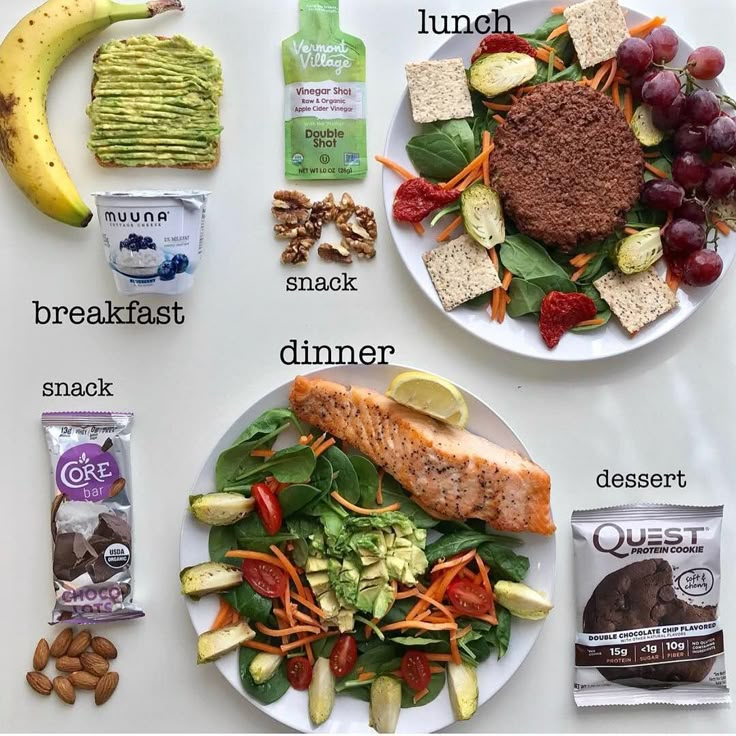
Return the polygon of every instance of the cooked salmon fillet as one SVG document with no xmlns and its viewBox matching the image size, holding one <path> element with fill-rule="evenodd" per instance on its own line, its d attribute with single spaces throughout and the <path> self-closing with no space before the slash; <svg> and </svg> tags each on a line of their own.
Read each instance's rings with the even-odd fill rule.
<svg viewBox="0 0 736 736">
<path fill-rule="evenodd" d="M 291 407 L 300 419 L 344 441 L 364 454 L 394 477 L 424 509 L 437 517 L 456 520 L 481 519 L 497 530 L 515 532 L 531 532 L 548 535 L 556 531 L 550 513 L 550 477 L 544 470 L 515 452 L 501 447 L 472 433 L 446 425 L 367 388 L 343 385 L 326 380 L 298 377 L 294 382 L 290 396 Z"/>
</svg>

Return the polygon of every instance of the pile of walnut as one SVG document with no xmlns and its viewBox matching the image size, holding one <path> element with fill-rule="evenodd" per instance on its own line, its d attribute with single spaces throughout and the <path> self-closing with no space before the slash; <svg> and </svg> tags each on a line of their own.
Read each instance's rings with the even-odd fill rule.
<svg viewBox="0 0 736 736">
<path fill-rule="evenodd" d="M 333 221 L 342 236 L 341 244 L 321 243 L 318 248 L 319 256 L 325 260 L 348 264 L 352 263 L 352 254 L 371 260 L 376 255 L 377 226 L 374 212 L 370 208 L 356 204 L 351 196 L 345 192 L 339 203 L 335 202 L 334 196 L 330 194 L 322 200 L 314 203 L 302 192 L 281 190 L 274 193 L 271 213 L 278 222 L 273 229 L 278 239 L 289 240 L 289 244 L 282 254 L 281 261 L 286 264 L 297 264 L 306 262 L 311 248 L 322 238 L 323 227 Z"/>
<path fill-rule="evenodd" d="M 93 691 L 96 705 L 102 705 L 107 702 L 115 691 L 119 681 L 119 674 L 109 670 L 109 661 L 116 658 L 118 653 L 114 644 L 108 639 L 98 636 L 93 637 L 87 629 L 75 634 L 73 628 L 66 628 L 59 633 L 50 646 L 46 639 L 41 639 L 36 646 L 33 658 L 33 671 L 26 673 L 26 679 L 31 688 L 40 695 L 48 696 L 53 690 L 63 702 L 70 705 L 75 703 L 77 690 Z M 56 660 L 54 665 L 60 674 L 52 679 L 43 673 L 52 658 Z"/>
</svg>

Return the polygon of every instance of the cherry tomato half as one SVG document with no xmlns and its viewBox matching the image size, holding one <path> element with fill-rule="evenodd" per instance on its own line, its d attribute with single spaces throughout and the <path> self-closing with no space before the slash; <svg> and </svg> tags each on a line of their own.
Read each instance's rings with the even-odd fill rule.
<svg viewBox="0 0 736 736">
<path fill-rule="evenodd" d="M 288 582 L 287 574 L 280 568 L 275 565 L 264 561 L 247 559 L 243 561 L 242 568 L 244 577 L 257 593 L 268 598 L 276 598 L 280 597 L 285 593 Z"/>
<path fill-rule="evenodd" d="M 492 605 L 492 601 L 487 591 L 481 586 L 466 580 L 460 580 L 452 583 L 448 589 L 448 595 L 453 606 L 463 612 L 469 615 L 480 615 L 490 612 Z"/>
<path fill-rule="evenodd" d="M 338 678 L 343 677 L 350 673 L 355 666 L 358 656 L 357 643 L 353 636 L 344 634 L 337 641 L 332 650 L 330 657 L 330 668 L 333 674 Z"/>
<path fill-rule="evenodd" d="M 259 483 L 252 487 L 251 492 L 256 504 L 257 513 L 262 523 L 264 528 L 269 535 L 276 535 L 281 527 L 283 518 L 282 511 L 277 497 L 271 489 L 264 483 Z"/>
<path fill-rule="evenodd" d="M 431 666 L 429 660 L 425 654 L 416 650 L 408 650 L 402 657 L 400 670 L 402 679 L 413 691 L 418 692 L 428 687 L 431 679 Z"/>
<path fill-rule="evenodd" d="M 308 689 L 312 679 L 312 666 L 306 657 L 296 657 L 288 660 L 286 670 L 287 678 L 290 684 L 294 689 L 302 691 Z"/>
</svg>

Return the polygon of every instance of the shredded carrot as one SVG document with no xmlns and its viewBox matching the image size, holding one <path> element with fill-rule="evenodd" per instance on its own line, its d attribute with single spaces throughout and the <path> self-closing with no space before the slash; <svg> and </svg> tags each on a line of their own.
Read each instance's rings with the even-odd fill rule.
<svg viewBox="0 0 736 736">
<path fill-rule="evenodd" d="M 308 641 L 304 646 L 309 663 L 313 666 L 315 659 L 311 644 Z"/>
<path fill-rule="evenodd" d="M 283 653 L 281 649 L 277 647 L 253 640 L 242 642 L 241 646 L 252 649 L 276 655 L 282 655 Z"/>
<path fill-rule="evenodd" d="M 326 632 L 316 635 L 310 636 L 293 641 L 280 647 L 280 653 L 286 653 L 293 650 L 314 642 L 337 635 L 337 632 Z"/>
<path fill-rule="evenodd" d="M 413 694 L 413 703 L 415 704 L 417 703 L 429 693 L 429 688 L 425 688 Z"/>
<path fill-rule="evenodd" d="M 592 319 L 590 320 L 586 320 L 579 323 L 575 326 L 576 328 L 587 327 L 601 326 L 605 323 L 605 319 Z"/>
<path fill-rule="evenodd" d="M 460 656 L 459 647 L 456 639 L 450 636 L 450 647 L 452 659 L 453 664 L 460 665 L 462 661 Z"/>
<path fill-rule="evenodd" d="M 323 442 L 315 452 L 315 456 L 319 457 L 322 454 L 336 443 L 336 440 L 333 438 L 331 438 L 324 442 Z"/>
<path fill-rule="evenodd" d="M 299 444 L 301 445 L 305 445 L 310 444 L 314 439 L 313 435 L 311 434 L 307 436 L 301 436 L 299 440 Z"/>
<path fill-rule="evenodd" d="M 444 242 L 450 239 L 451 235 L 456 229 L 462 225 L 463 221 L 462 215 L 459 215 L 444 229 L 439 234 L 436 239 L 438 243 Z"/>
<path fill-rule="evenodd" d="M 309 615 L 297 610 L 298 611 L 293 612 L 294 617 L 299 621 L 304 624 L 315 626 L 323 630 L 326 630 L 326 626 L 320 623 L 311 617 Z"/>
<path fill-rule="evenodd" d="M 451 634 L 451 638 L 457 639 L 461 638 L 467 634 L 472 631 L 472 625 L 468 625 L 464 627 Z"/>
<path fill-rule="evenodd" d="M 449 610 L 442 602 L 428 596 L 424 594 L 417 592 L 415 596 L 427 602 L 436 607 L 439 611 L 443 613 L 447 620 L 454 621 L 454 616 Z"/>
<path fill-rule="evenodd" d="M 378 482 L 375 499 L 377 505 L 381 506 L 383 503 L 383 485 L 384 469 L 380 469 L 378 473 Z"/>
<path fill-rule="evenodd" d="M 730 234 L 731 230 L 727 223 L 715 217 L 712 217 L 712 223 L 718 230 L 721 235 L 726 236 Z"/>
<path fill-rule="evenodd" d="M 454 177 L 449 181 L 441 186 L 445 189 L 451 189 L 461 182 L 471 173 L 481 166 L 484 157 L 487 157 L 492 149 L 492 147 L 487 151 L 483 151 L 472 161 Z"/>
<path fill-rule="evenodd" d="M 240 613 L 235 609 L 233 609 L 230 620 L 229 620 L 228 624 L 231 625 L 236 625 L 240 622 L 241 616 L 240 618 Z"/>
<path fill-rule="evenodd" d="M 497 114 L 492 116 L 492 117 L 499 125 L 503 125 L 505 123 L 505 119 L 501 116 Z"/>
<path fill-rule="evenodd" d="M 463 617 L 463 616 L 480 620 L 484 621 L 492 625 L 498 625 L 498 620 L 494 614 L 476 614 L 476 615 L 453 608 L 455 607 L 450 607 L 451 612 L 457 617 Z"/>
<path fill-rule="evenodd" d="M 499 299 L 499 293 L 498 289 L 493 289 L 491 297 L 491 320 L 495 322 L 497 320 L 499 309 L 500 304 Z"/>
<path fill-rule="evenodd" d="M 680 279 L 668 268 L 665 280 L 666 283 L 672 292 L 676 294 L 679 288 L 680 284 Z"/>
<path fill-rule="evenodd" d="M 489 256 L 497 272 L 498 272 L 500 265 L 499 261 L 498 254 L 495 248 L 494 248 L 489 251 Z"/>
<path fill-rule="evenodd" d="M 291 601 L 291 594 L 290 587 L 291 586 L 287 585 L 283 596 L 284 606 L 288 619 L 289 623 L 291 626 L 295 625 L 295 618 L 294 607 Z"/>
<path fill-rule="evenodd" d="M 305 597 L 305 592 L 304 587 L 297 571 L 293 565 L 278 547 L 271 544 L 270 549 L 279 561 L 281 567 L 285 569 L 292 579 L 300 596 Z"/>
<path fill-rule="evenodd" d="M 579 268 L 574 272 L 570 278 L 574 283 L 578 281 L 584 275 L 588 267 L 588 263 Z"/>
<path fill-rule="evenodd" d="M 286 629 L 290 628 L 286 614 L 282 609 L 275 609 L 274 607 L 273 612 L 281 628 Z M 289 639 L 289 634 L 280 634 L 280 636 L 282 643 L 287 643 Z"/>
<path fill-rule="evenodd" d="M 301 625 L 279 629 L 273 629 L 260 622 L 256 622 L 256 628 L 265 635 L 275 637 L 282 637 L 292 634 L 305 633 L 320 634 L 320 630 L 317 626 Z"/>
<path fill-rule="evenodd" d="M 566 6 L 555 6 L 550 11 L 552 15 L 559 15 L 563 14 L 566 8 Z"/>
<path fill-rule="evenodd" d="M 513 106 L 512 104 L 494 103 L 495 102 L 484 101 L 483 103 L 485 107 L 496 112 L 507 112 L 511 110 Z"/>
<path fill-rule="evenodd" d="M 547 48 L 541 47 L 536 49 L 536 55 L 539 60 L 543 62 L 549 62 L 550 58 L 550 50 Z M 554 68 L 558 71 L 563 71 L 566 67 L 563 61 L 555 54 L 553 62 Z"/>
<path fill-rule="evenodd" d="M 313 442 L 312 447 L 313 451 L 316 453 L 322 443 L 326 440 L 327 436 L 327 433 L 325 433 L 319 437 Z"/>
<path fill-rule="evenodd" d="M 669 175 L 663 170 L 658 168 L 647 162 L 645 162 L 645 168 L 659 178 L 664 179 L 668 179 Z"/>
<path fill-rule="evenodd" d="M 400 510 L 401 506 L 400 503 L 395 503 L 385 507 L 373 509 L 362 508 L 351 503 L 342 497 L 337 491 L 333 491 L 330 495 L 334 499 L 341 505 L 357 514 L 365 515 L 380 514 L 392 511 Z"/>
<path fill-rule="evenodd" d="M 590 83 L 590 87 L 597 90 L 604 79 L 609 72 L 611 67 L 611 60 L 603 62 L 594 76 Z"/>
<path fill-rule="evenodd" d="M 373 679 L 376 676 L 374 672 L 363 672 L 359 674 L 358 675 L 356 679 L 360 682 L 362 682 Z"/>
<path fill-rule="evenodd" d="M 275 451 L 268 449 L 258 449 L 251 452 L 249 456 L 256 458 L 268 458 L 272 457 L 275 453 Z"/>
<path fill-rule="evenodd" d="M 618 69 L 618 63 L 616 58 L 613 58 L 610 62 L 610 70 L 607 77 L 606 81 L 601 91 L 605 92 L 611 87 L 614 82 L 615 77 Z"/>
<path fill-rule="evenodd" d="M 433 574 L 439 571 L 444 570 L 459 565 L 464 566 L 475 557 L 475 550 L 473 549 L 463 555 L 449 559 L 445 561 L 437 563 L 434 567 L 431 568 L 431 573 Z"/>
<path fill-rule="evenodd" d="M 424 226 L 420 223 L 412 223 L 414 228 L 418 235 L 423 236 L 425 232 Z"/>
<path fill-rule="evenodd" d="M 484 158 L 482 163 L 483 181 L 486 186 L 490 186 L 490 163 L 489 158 Z M 490 131 L 487 130 L 482 133 L 482 150 L 486 151 L 490 149 L 491 139 Z"/>
<path fill-rule="evenodd" d="M 400 600 L 414 597 L 418 597 L 419 592 L 416 588 L 412 588 L 407 590 L 398 592 L 395 599 Z"/>
<path fill-rule="evenodd" d="M 440 662 L 448 662 L 453 660 L 450 654 L 441 654 L 427 653 L 427 659 L 431 662 L 435 661 Z"/>
<path fill-rule="evenodd" d="M 569 27 L 567 23 L 564 23 L 551 32 L 547 39 L 548 42 L 555 39 L 569 31 Z"/>
<path fill-rule="evenodd" d="M 633 118 L 633 94 L 631 90 L 627 88 L 624 93 L 624 112 L 627 122 L 631 122 Z"/>
<path fill-rule="evenodd" d="M 511 299 L 505 291 L 502 288 L 498 290 L 500 294 L 499 299 L 499 312 L 497 316 L 498 323 L 502 324 L 505 320 L 507 310 L 507 306 Z"/>
<path fill-rule="evenodd" d="M 476 550 L 475 560 L 478 567 L 483 587 L 492 599 L 493 601 L 493 591 L 487 569 L 486 564 Z"/>
<path fill-rule="evenodd" d="M 328 617 L 326 613 L 318 606 L 312 603 L 307 599 L 295 593 L 291 593 L 291 597 L 296 601 L 307 608 L 313 612 L 322 619 L 326 619 Z"/>
<path fill-rule="evenodd" d="M 441 666 L 436 665 L 434 666 L 430 666 L 430 672 L 433 674 L 438 674 L 445 673 L 445 668 Z"/>
<path fill-rule="evenodd" d="M 234 609 L 232 607 L 225 599 L 221 597 L 218 612 L 214 620 L 210 630 L 213 631 L 222 628 L 228 624 Z"/>
<path fill-rule="evenodd" d="M 437 623 L 428 623 L 424 621 L 412 620 L 405 620 L 381 627 L 381 631 L 390 631 L 410 628 L 414 628 L 424 630 L 448 630 L 453 631 L 457 629 L 457 624 L 449 622 Z"/>
<path fill-rule="evenodd" d="M 634 235 L 640 232 L 636 229 L 631 227 L 625 227 L 623 230 L 624 233 L 628 235 Z"/>
<path fill-rule="evenodd" d="M 263 553 L 244 550 L 229 550 L 225 555 L 225 557 L 230 557 L 240 559 L 248 559 L 262 561 L 282 567 L 283 567 L 279 559 L 270 555 Z"/>
<path fill-rule="evenodd" d="M 467 568 L 465 568 L 460 571 L 460 576 L 472 580 L 474 577 L 472 571 Z"/>
<path fill-rule="evenodd" d="M 456 187 L 459 191 L 463 191 L 476 182 L 482 179 L 482 167 L 478 167 L 471 172 L 470 172 L 466 178 Z"/>
<path fill-rule="evenodd" d="M 642 37 L 646 36 L 650 31 L 659 26 L 663 25 L 666 21 L 666 17 L 656 16 L 655 17 L 647 21 L 641 23 L 630 28 L 629 32 L 631 36 Z"/>
<path fill-rule="evenodd" d="M 383 156 L 376 155 L 374 159 L 403 178 L 407 180 L 416 178 L 416 176 L 412 174 L 406 169 L 397 163 Z"/>
<path fill-rule="evenodd" d="M 612 87 L 612 99 L 615 105 L 620 109 L 621 107 L 621 103 L 620 86 L 619 82 L 614 80 Z"/>
<path fill-rule="evenodd" d="M 506 270 L 502 283 L 502 287 L 504 291 L 508 291 L 509 287 L 514 276 L 509 270 Z"/>
</svg>

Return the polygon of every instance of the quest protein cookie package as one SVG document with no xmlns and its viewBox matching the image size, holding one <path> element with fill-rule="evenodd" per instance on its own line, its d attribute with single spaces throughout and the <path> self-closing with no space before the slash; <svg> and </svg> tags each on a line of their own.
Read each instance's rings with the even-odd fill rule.
<svg viewBox="0 0 736 736">
<path fill-rule="evenodd" d="M 577 706 L 646 704 L 696 705 L 731 702 L 726 681 L 723 632 L 718 616 L 720 588 L 720 550 L 723 507 L 694 507 L 663 505 L 635 505 L 574 512 L 572 517 L 576 582 L 575 699 Z"/>
</svg>

